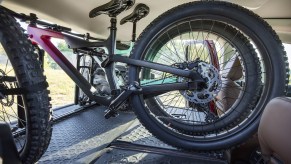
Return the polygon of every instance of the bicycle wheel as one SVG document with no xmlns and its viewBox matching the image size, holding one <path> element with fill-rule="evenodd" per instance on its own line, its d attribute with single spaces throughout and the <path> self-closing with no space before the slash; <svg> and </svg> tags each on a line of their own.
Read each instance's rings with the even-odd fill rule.
<svg viewBox="0 0 291 164">
<path fill-rule="evenodd" d="M 247 115 L 248 110 L 244 110 L 248 106 L 247 102 L 254 98 L 248 95 L 257 95 L 260 90 L 260 81 L 261 77 L 259 72 L 260 66 L 254 49 L 248 40 L 240 32 L 233 28 L 224 24 L 218 22 L 214 22 L 207 20 L 203 20 L 203 34 L 201 31 L 201 24 L 191 22 L 190 26 L 183 26 L 179 27 L 179 31 L 175 29 L 167 31 L 171 37 L 164 36 L 159 39 L 161 44 L 155 44 L 150 53 L 144 58 L 147 60 L 162 63 L 167 63 L 174 66 L 183 67 L 186 63 L 190 66 L 195 64 L 199 64 L 203 67 L 210 67 L 213 72 L 217 71 L 217 81 L 217 90 L 222 88 L 216 97 L 212 97 L 213 100 L 209 100 L 211 97 L 205 98 L 205 95 L 210 92 L 206 89 L 200 92 L 184 91 L 174 91 L 152 98 L 144 100 L 154 114 L 159 116 L 161 121 L 166 124 L 177 130 L 183 130 L 184 133 L 202 135 L 225 129 L 227 124 L 228 128 L 234 125 L 233 123 L 238 122 Z M 150 85 L 162 80 L 165 83 L 170 80 L 169 76 L 157 71 L 144 68 L 140 80 L 142 85 Z M 186 47 L 180 49 L 179 55 L 170 57 L 165 52 L 172 44 L 176 47 Z M 181 82 L 187 79 L 171 77 L 171 82 Z M 235 113 L 232 113 L 229 109 L 234 103 L 238 99 L 236 106 Z M 246 88 L 238 83 L 247 83 L 250 87 Z M 204 33 L 206 34 L 209 30 L 208 37 L 202 39 Z M 195 95 L 203 94 L 203 98 L 196 97 Z M 194 42 L 189 40 L 197 35 Z M 203 75 L 204 78 L 210 79 L 210 77 Z M 248 94 L 239 93 L 242 90 Z M 180 39 L 178 45 L 175 40 Z M 244 76 L 243 72 L 251 77 Z M 235 35 L 238 39 L 232 39 Z M 211 78 L 214 83 L 215 77 Z M 197 67 L 192 69 L 203 69 Z M 257 83 L 254 86 L 250 83 Z M 191 32 L 189 38 L 189 30 Z M 190 69 L 186 67 L 182 69 Z M 248 82 L 245 78 L 249 78 Z M 215 121 L 215 126 L 212 125 Z M 187 40 L 184 42 L 181 40 Z M 252 75 L 258 75 L 257 77 Z M 231 93 L 231 95 L 226 94 Z"/>
<path fill-rule="evenodd" d="M 286 84 L 288 63 L 285 63 L 286 56 L 278 37 L 266 23 L 253 13 L 239 6 L 224 2 L 193 2 L 176 7 L 166 12 L 151 23 L 144 31 L 139 38 L 130 57 L 136 59 L 146 60 L 167 65 L 181 69 L 197 71 L 205 81 L 206 87 L 200 90 L 173 91 L 152 98 L 146 99 L 141 95 L 132 96 L 131 103 L 136 107 L 135 111 L 142 124 L 152 133 L 160 139 L 176 147 L 200 150 L 216 150 L 229 148 L 242 142 L 256 131 L 261 114 L 267 101 L 274 97 L 284 95 Z M 141 85 L 187 82 L 190 80 L 159 71 L 131 66 L 129 70 L 129 82 L 139 81 Z"/>
<path fill-rule="evenodd" d="M 23 33 L 21 28 L 14 18 L 12 17 L 0 6 L 0 80 L 1 97 L 0 100 L 1 105 L 0 110 L 0 121 L 4 121 L 10 125 L 14 140 L 21 159 L 23 163 L 34 163 L 40 158 L 47 148 L 49 143 L 52 131 L 51 124 L 51 114 L 47 86 L 46 79 L 41 68 L 31 43 L 27 39 L 27 38 Z"/>
</svg>

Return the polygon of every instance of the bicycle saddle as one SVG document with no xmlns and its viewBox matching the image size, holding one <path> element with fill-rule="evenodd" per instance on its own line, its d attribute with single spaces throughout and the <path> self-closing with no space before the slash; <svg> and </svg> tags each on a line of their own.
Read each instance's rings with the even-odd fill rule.
<svg viewBox="0 0 291 164">
<path fill-rule="evenodd" d="M 110 17 L 114 16 L 112 17 L 116 16 L 121 13 L 121 12 L 130 8 L 134 5 L 135 1 L 136 0 L 111 0 L 111 1 L 107 3 L 102 5 L 95 8 L 90 11 L 89 16 L 91 18 L 93 18 L 101 14 L 106 14 L 110 16 Z"/>
<path fill-rule="evenodd" d="M 127 22 L 136 22 L 148 15 L 149 11 L 149 7 L 146 5 L 141 3 L 137 5 L 134 10 L 131 14 L 123 18 L 120 22 L 121 25 Z"/>
</svg>

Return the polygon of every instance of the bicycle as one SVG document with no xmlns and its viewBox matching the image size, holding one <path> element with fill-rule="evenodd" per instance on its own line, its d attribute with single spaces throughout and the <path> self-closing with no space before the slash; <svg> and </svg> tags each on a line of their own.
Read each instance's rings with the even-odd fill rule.
<svg viewBox="0 0 291 164">
<path fill-rule="evenodd" d="M 30 22 L 27 31 L 29 39 L 44 49 L 72 79 L 90 99 L 98 103 L 109 107 L 105 118 L 115 116 L 120 106 L 128 100 L 141 123 L 156 137 L 169 144 L 179 148 L 206 151 L 229 149 L 247 140 L 257 129 L 261 114 L 266 104 L 271 98 L 282 95 L 286 92 L 289 69 L 286 54 L 278 37 L 268 24 L 252 12 L 239 6 L 226 2 L 193 2 L 181 5 L 169 10 L 157 18 L 144 30 L 135 43 L 129 58 L 116 54 L 116 16 L 134 5 L 134 0 L 113 0 L 92 10 L 89 15 L 92 18 L 101 14 L 106 14 L 110 16 L 110 34 L 107 40 L 97 40 L 93 37 L 71 33 L 70 28 L 39 21 L 33 13 L 29 16 L 13 12 L 1 7 L 0 32 L 1 43 L 5 50 L 14 70 L 15 74 L 11 75 L 1 68 L 1 86 L 0 90 L 2 107 L 11 105 L 3 103 L 4 99 L 14 103 L 13 95 L 17 95 L 24 105 L 20 105 L 17 119 L 25 130 L 26 141 L 19 151 L 21 159 L 25 162 L 35 162 L 44 152 L 48 145 L 51 133 L 51 123 L 47 85 L 34 49 L 13 18 L 14 17 Z M 63 39 L 75 53 L 82 53 L 90 55 L 104 71 L 112 94 L 103 94 L 88 82 L 51 42 L 50 37 Z M 119 87 L 115 69 L 115 62 L 128 64 L 128 76 L 123 87 Z M 20 111 L 26 111 L 22 115 Z"/>
</svg>

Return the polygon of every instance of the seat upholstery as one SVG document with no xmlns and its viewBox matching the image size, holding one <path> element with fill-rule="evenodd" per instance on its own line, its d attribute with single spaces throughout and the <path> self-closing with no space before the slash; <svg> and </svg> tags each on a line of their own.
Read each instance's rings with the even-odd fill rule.
<svg viewBox="0 0 291 164">
<path fill-rule="evenodd" d="M 219 110 L 217 111 L 219 115 L 221 115 L 225 113 L 235 102 L 239 96 L 239 95 L 241 91 L 241 87 L 235 82 L 228 78 L 223 78 L 222 81 L 222 88 L 218 94 L 216 98 L 219 101 L 216 101 L 216 105 Z"/>
<path fill-rule="evenodd" d="M 217 99 L 216 104 L 219 110 L 218 109 L 218 114 L 220 115 L 227 111 L 235 102 L 237 100 L 242 89 L 240 85 L 238 85 L 235 81 L 240 79 L 242 76 L 242 67 L 238 57 L 234 56 L 232 56 L 232 57 L 226 64 L 221 74 L 222 74 L 221 80 L 222 80 L 222 88 L 218 94 L 216 98 Z"/>
<path fill-rule="evenodd" d="M 258 136 L 261 148 L 262 154 L 265 160 L 269 163 L 276 163 L 273 157 L 277 157 L 285 163 L 290 164 L 291 162 L 291 127 L 290 129 L 291 123 L 291 99 L 284 97 L 275 98 L 268 103 L 262 115 L 258 131 Z"/>
</svg>

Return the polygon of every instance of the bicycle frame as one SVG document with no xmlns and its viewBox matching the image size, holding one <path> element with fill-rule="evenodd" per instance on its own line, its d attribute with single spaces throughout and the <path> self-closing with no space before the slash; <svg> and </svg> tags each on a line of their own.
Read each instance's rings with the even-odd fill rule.
<svg viewBox="0 0 291 164">
<path fill-rule="evenodd" d="M 114 65 L 115 62 L 120 62 L 128 64 L 135 66 L 144 67 L 161 71 L 173 74 L 179 76 L 188 78 L 192 80 L 191 82 L 164 84 L 156 84 L 148 86 L 142 86 L 140 90 L 134 93 L 137 94 L 142 94 L 148 97 L 155 96 L 167 92 L 175 90 L 180 90 L 197 89 L 198 83 L 203 81 L 199 74 L 193 71 L 183 70 L 176 68 L 164 65 L 140 60 L 132 59 L 127 57 L 121 56 L 115 54 L 116 44 L 116 18 L 111 18 L 110 36 L 107 40 L 103 41 L 94 42 L 90 42 L 68 34 L 53 30 L 49 29 L 40 28 L 32 24 L 28 26 L 27 31 L 31 40 L 41 46 L 52 58 L 64 71 L 89 98 L 95 101 L 100 104 L 107 106 L 111 103 L 114 97 L 109 97 L 99 96 L 94 94 L 97 90 L 90 84 L 64 56 L 54 45 L 51 41 L 51 38 L 56 38 L 65 40 L 68 45 L 72 48 L 75 49 L 93 47 L 106 47 L 108 50 L 108 57 L 102 64 L 106 74 L 111 90 L 118 89 L 116 83 Z"/>
</svg>

